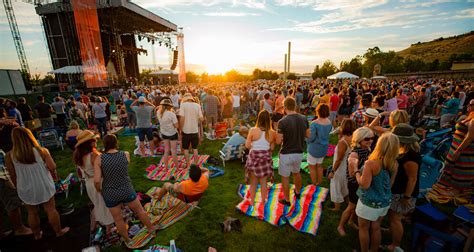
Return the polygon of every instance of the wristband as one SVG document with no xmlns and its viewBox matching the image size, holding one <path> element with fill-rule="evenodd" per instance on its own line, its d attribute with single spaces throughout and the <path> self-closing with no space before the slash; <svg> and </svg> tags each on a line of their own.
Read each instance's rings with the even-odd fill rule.
<svg viewBox="0 0 474 252">
<path fill-rule="evenodd" d="M 357 173 L 361 174 L 362 173 L 358 170 L 354 172 L 354 177 Z"/>
<path fill-rule="evenodd" d="M 403 195 L 403 199 L 411 199 L 411 196 L 409 196 Z"/>
</svg>

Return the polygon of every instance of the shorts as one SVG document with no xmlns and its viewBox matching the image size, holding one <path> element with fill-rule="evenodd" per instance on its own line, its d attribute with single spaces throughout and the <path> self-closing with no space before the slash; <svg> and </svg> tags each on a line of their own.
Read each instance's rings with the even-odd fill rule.
<svg viewBox="0 0 474 252">
<path fill-rule="evenodd" d="M 357 203 L 356 209 L 355 211 L 358 217 L 371 221 L 375 221 L 380 217 L 382 217 L 386 215 L 390 207 L 390 206 L 385 207 L 381 208 L 374 208 L 364 205 L 359 199 Z"/>
<path fill-rule="evenodd" d="M 178 133 L 175 134 L 171 136 L 169 136 L 162 134 L 161 133 L 161 137 L 163 140 L 167 140 L 174 141 L 178 140 Z"/>
<path fill-rule="evenodd" d="M 152 128 L 137 128 L 137 132 L 139 139 L 140 143 L 141 142 L 145 141 L 145 137 L 146 137 L 148 141 L 154 140 L 153 139 L 153 133 Z"/>
<path fill-rule="evenodd" d="M 324 160 L 324 157 L 318 158 L 313 157 L 312 155 L 308 153 L 307 156 L 307 161 L 309 165 L 311 165 L 322 164 Z"/>
<path fill-rule="evenodd" d="M 330 121 L 334 121 L 336 119 L 337 115 L 337 111 L 330 111 L 330 113 L 329 117 Z"/>
<path fill-rule="evenodd" d="M 124 204 L 129 203 L 133 201 L 137 198 L 137 194 L 134 192 L 128 196 L 125 200 L 119 201 L 113 201 L 109 200 L 104 197 L 104 201 L 107 208 L 112 208 L 118 206 L 120 204 Z"/>
<path fill-rule="evenodd" d="M 350 182 L 352 181 L 348 181 L 347 185 L 348 187 L 348 194 L 349 202 L 353 204 L 357 204 L 359 198 L 357 194 L 357 191 L 359 187 L 358 183 L 356 181 Z"/>
<path fill-rule="evenodd" d="M 215 125 L 217 122 L 218 115 L 216 114 L 209 114 L 211 115 L 206 115 L 206 120 L 207 124 L 210 124 Z"/>
<path fill-rule="evenodd" d="M 278 170 L 280 175 L 284 177 L 288 177 L 292 174 L 291 173 L 295 174 L 300 172 L 300 168 L 303 157 L 303 153 L 293 153 L 289 154 L 280 154 L 279 157 L 279 165 Z"/>
<path fill-rule="evenodd" d="M 406 207 L 402 207 L 401 203 L 400 205 L 400 200 L 402 199 L 403 195 L 401 194 L 393 194 L 392 197 L 391 205 L 390 206 L 390 210 L 398 214 L 399 214 L 403 215 L 411 212 L 415 209 L 416 203 L 416 198 L 412 198 L 408 200 L 408 206 Z"/>
<path fill-rule="evenodd" d="M 284 115 L 282 114 L 277 113 L 273 113 L 271 119 L 273 122 L 277 122 L 282 119 Z"/>
<path fill-rule="evenodd" d="M 133 112 L 127 112 L 127 119 L 129 124 L 136 124 L 136 114 Z"/>
<path fill-rule="evenodd" d="M 22 202 L 18 196 L 17 191 L 9 185 L 9 182 L 5 180 L 1 179 L 0 180 L 0 201 L 1 209 L 3 209 L 8 212 L 12 211 L 22 206 Z"/>
<path fill-rule="evenodd" d="M 185 149 L 189 149 L 190 144 L 191 145 L 193 149 L 197 149 L 199 141 L 199 138 L 198 133 L 194 133 L 190 134 L 183 133 L 182 136 L 182 148 Z"/>
<path fill-rule="evenodd" d="M 235 116 L 239 115 L 240 111 L 240 107 L 233 107 L 233 112 L 234 116 Z"/>
</svg>

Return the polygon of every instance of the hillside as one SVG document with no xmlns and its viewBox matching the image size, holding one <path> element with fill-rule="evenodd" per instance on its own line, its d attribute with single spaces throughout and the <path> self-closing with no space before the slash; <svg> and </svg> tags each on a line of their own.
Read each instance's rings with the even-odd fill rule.
<svg viewBox="0 0 474 252">
<path fill-rule="evenodd" d="M 413 44 L 409 47 L 401 51 L 396 53 L 404 58 L 421 59 L 425 62 L 431 62 L 436 59 L 441 61 L 445 61 L 453 54 L 474 54 L 474 31 L 464 34 L 447 38 L 439 38 L 435 40 L 428 42 L 420 42 Z"/>
</svg>

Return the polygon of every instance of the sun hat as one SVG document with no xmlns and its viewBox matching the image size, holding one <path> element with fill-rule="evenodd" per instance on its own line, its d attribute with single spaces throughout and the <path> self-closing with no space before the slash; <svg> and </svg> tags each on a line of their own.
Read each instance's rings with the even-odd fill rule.
<svg viewBox="0 0 474 252">
<path fill-rule="evenodd" d="M 173 105 L 171 99 L 167 98 L 163 99 L 162 99 L 160 103 L 160 105 L 164 105 L 173 107 Z"/>
<path fill-rule="evenodd" d="M 194 101 L 194 100 L 193 96 L 189 93 L 186 93 L 183 97 L 182 102 L 189 101 Z"/>
<path fill-rule="evenodd" d="M 410 144 L 419 141 L 419 137 L 415 134 L 413 127 L 408 124 L 404 123 L 400 123 L 393 128 L 392 133 L 398 136 L 400 143 Z"/>
<path fill-rule="evenodd" d="M 373 118 L 377 117 L 379 114 L 379 112 L 375 109 L 371 108 L 367 108 L 365 112 L 363 112 L 363 115 L 368 117 Z"/>
<path fill-rule="evenodd" d="M 138 102 L 142 103 L 146 102 L 146 98 L 144 96 L 140 96 L 138 99 Z"/>
<path fill-rule="evenodd" d="M 96 139 L 100 137 L 92 132 L 93 131 L 88 130 L 84 130 L 76 137 L 77 141 L 77 142 L 75 146 L 76 148 L 80 145 L 92 139 Z"/>
</svg>

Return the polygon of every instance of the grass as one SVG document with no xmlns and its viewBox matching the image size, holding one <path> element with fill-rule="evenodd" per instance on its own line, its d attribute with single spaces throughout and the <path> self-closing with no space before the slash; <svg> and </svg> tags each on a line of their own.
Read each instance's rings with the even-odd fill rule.
<svg viewBox="0 0 474 252">
<path fill-rule="evenodd" d="M 241 200 L 237 193 L 237 186 L 244 181 L 244 172 L 242 164 L 238 162 L 226 162 L 225 175 L 210 180 L 210 185 L 204 196 L 200 201 L 199 205 L 201 209 L 195 209 L 187 216 L 178 222 L 164 230 L 159 231 L 156 237 L 149 245 L 156 244 L 167 245 L 171 239 L 175 239 L 177 247 L 185 251 L 207 251 L 208 247 L 213 247 L 220 251 L 348 251 L 358 247 L 358 237 L 356 231 L 347 227 L 347 237 L 340 237 L 336 230 L 340 215 L 328 209 L 332 207 L 329 196 L 324 204 L 324 208 L 317 236 L 301 233 L 289 226 L 275 227 L 265 222 L 248 217 L 236 211 L 235 207 Z M 144 192 L 153 186 L 161 186 L 162 182 L 150 181 L 144 177 L 145 168 L 150 164 L 159 162 L 159 158 L 140 158 L 132 156 L 129 171 L 135 190 Z M 76 170 L 72 164 L 72 150 L 52 151 L 53 156 L 57 163 L 58 173 L 63 177 Z M 242 233 L 235 232 L 223 233 L 219 224 L 228 216 L 240 219 L 243 225 Z M 205 153 L 218 158 L 218 152 L 222 145 L 220 141 L 205 141 L 199 147 L 200 153 Z M 81 198 L 76 187 L 70 194 L 69 199 L 62 201 L 73 202 L 76 207 L 86 204 L 88 199 L 85 193 Z M 135 139 L 132 137 L 119 137 L 120 148 L 133 153 Z M 108 249 L 108 251 L 125 251 L 125 247 L 117 246 Z M 303 184 L 307 185 L 310 181 L 309 175 L 303 173 Z M 332 163 L 332 158 L 325 158 L 324 167 Z M 324 178 L 323 187 L 329 187 L 328 180 Z M 335 143 L 338 137 L 332 137 L 330 142 Z M 277 174 L 274 179 L 279 183 L 280 179 Z M 384 241 L 389 242 L 388 237 L 384 236 Z M 61 199 L 57 204 L 62 204 Z"/>
</svg>

